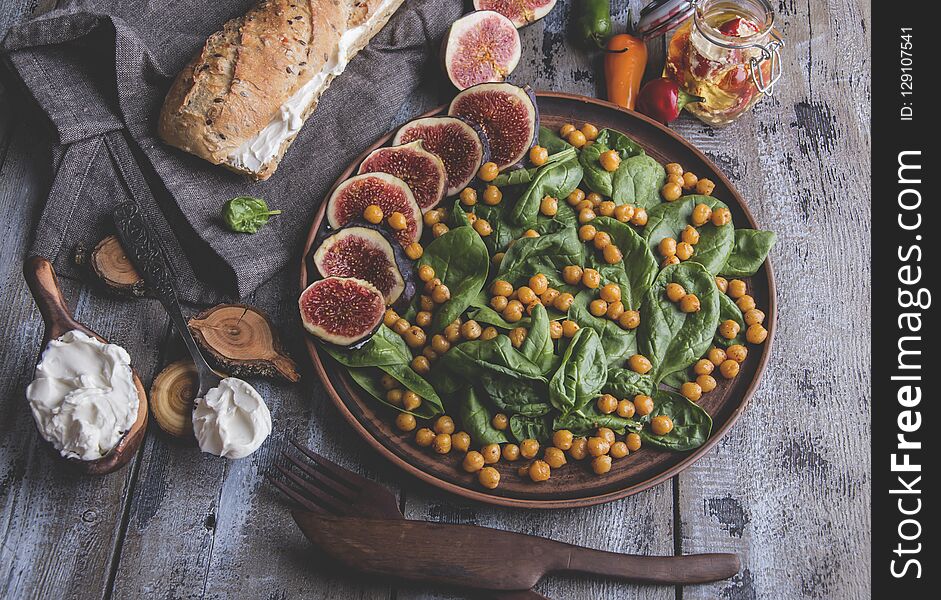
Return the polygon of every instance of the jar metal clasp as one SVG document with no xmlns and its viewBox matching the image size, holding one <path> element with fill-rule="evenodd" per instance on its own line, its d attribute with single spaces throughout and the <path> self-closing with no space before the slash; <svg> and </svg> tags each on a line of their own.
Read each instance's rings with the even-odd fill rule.
<svg viewBox="0 0 941 600">
<path fill-rule="evenodd" d="M 773 96 L 774 86 L 781 76 L 782 72 L 782 61 L 780 51 L 785 45 L 783 40 L 776 32 L 772 31 L 769 33 L 774 40 L 766 46 L 759 44 L 754 45 L 761 51 L 761 58 L 753 57 L 749 60 L 752 78 L 759 92 L 769 96 Z M 761 66 L 764 62 L 770 60 L 770 68 L 767 82 Z"/>
</svg>

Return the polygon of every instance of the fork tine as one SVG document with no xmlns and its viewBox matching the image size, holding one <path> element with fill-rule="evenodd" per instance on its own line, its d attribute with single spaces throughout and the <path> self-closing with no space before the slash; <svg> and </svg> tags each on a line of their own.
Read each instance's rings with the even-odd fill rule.
<svg viewBox="0 0 941 600">
<path fill-rule="evenodd" d="M 293 446 L 310 459 L 316 463 L 325 471 L 337 480 L 351 488 L 354 491 L 359 491 L 368 480 L 336 464 L 311 450 L 303 445 L 295 437 L 291 441 Z"/>
<path fill-rule="evenodd" d="M 270 482 L 284 494 L 304 508 L 313 512 L 323 513 L 324 509 L 309 500 L 289 486 L 272 476 L 270 472 L 265 474 Z"/>
<path fill-rule="evenodd" d="M 342 515 L 347 513 L 348 509 L 344 508 L 345 500 L 332 495 L 328 491 L 313 484 L 282 465 L 275 465 L 276 469 L 301 489 L 299 493 L 305 496 L 308 500 L 316 503 L 331 513 Z"/>
<path fill-rule="evenodd" d="M 343 501 L 350 502 L 354 500 L 356 490 L 352 490 L 319 469 L 314 465 L 308 464 L 300 458 L 286 452 L 282 451 L 282 455 L 294 466 L 306 475 L 322 488 Z"/>
</svg>

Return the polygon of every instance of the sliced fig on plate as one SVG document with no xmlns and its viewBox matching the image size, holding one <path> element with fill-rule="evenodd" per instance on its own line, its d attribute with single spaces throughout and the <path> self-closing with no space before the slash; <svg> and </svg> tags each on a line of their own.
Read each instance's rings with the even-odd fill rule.
<svg viewBox="0 0 941 600">
<path fill-rule="evenodd" d="M 489 10 L 498 12 L 511 20 L 518 29 L 545 17 L 556 5 L 556 0 L 474 0 L 473 5 L 476 10 Z"/>
<path fill-rule="evenodd" d="M 489 160 L 489 145 L 486 137 L 479 128 L 457 117 L 428 117 L 414 120 L 400 127 L 393 140 L 394 145 L 407 144 L 416 140 L 422 140 L 423 147 L 439 157 L 443 162 L 447 178 L 446 196 L 456 195 L 472 181 L 481 164 Z"/>
<path fill-rule="evenodd" d="M 326 210 L 326 214 L 329 225 L 336 230 L 356 220 L 363 218 L 365 209 L 371 205 L 378 205 L 386 219 L 394 212 L 401 212 L 406 218 L 406 228 L 392 232 L 402 248 L 419 240 L 422 232 L 422 213 L 408 185 L 402 179 L 386 173 L 376 172 L 354 176 L 340 184 L 329 198 Z"/>
<path fill-rule="evenodd" d="M 535 142 L 538 131 L 538 113 L 534 95 L 528 87 L 523 88 L 507 83 L 484 83 L 472 87 L 457 94 L 450 104 L 449 115 L 465 119 L 479 126 L 487 137 L 490 147 L 490 158 L 501 170 L 520 161 Z"/>
<path fill-rule="evenodd" d="M 422 140 L 417 140 L 400 146 L 378 148 L 368 155 L 360 165 L 358 173 L 382 172 L 396 176 L 406 182 L 413 194 L 422 212 L 426 212 L 437 205 L 444 197 L 447 179 L 445 166 L 441 158 L 424 147 Z"/>
<path fill-rule="evenodd" d="M 382 293 L 370 283 L 362 279 L 338 277 L 328 277 L 310 284 L 301 294 L 298 303 L 303 325 L 308 332 L 324 341 L 338 346 L 347 347 L 353 346 L 366 340 L 378 329 L 382 322 L 385 309 L 385 303 Z"/>
<path fill-rule="evenodd" d="M 400 269 L 394 247 L 380 231 L 362 226 L 350 226 L 342 229 L 324 239 L 313 255 L 313 262 L 323 277 L 341 277 L 361 279 L 369 282 L 383 294 L 386 304 L 392 305 L 401 297 L 406 287 L 406 281 Z"/>
<path fill-rule="evenodd" d="M 460 91 L 480 83 L 504 81 L 516 67 L 520 59 L 521 45 L 519 34 L 513 22 L 499 12 L 486 10 L 469 13 L 452 24 L 442 43 L 442 59 L 444 68 L 450 80 Z"/>
</svg>

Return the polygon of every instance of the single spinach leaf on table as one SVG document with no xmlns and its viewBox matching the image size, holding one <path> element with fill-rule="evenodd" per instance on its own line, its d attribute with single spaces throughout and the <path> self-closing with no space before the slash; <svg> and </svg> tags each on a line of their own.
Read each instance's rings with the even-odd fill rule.
<svg viewBox="0 0 941 600">
<path fill-rule="evenodd" d="M 641 374 L 626 368 L 609 368 L 607 380 L 601 389 L 602 393 L 608 393 L 620 398 L 624 398 L 632 400 L 637 394 L 649 395 L 652 393 L 654 386 L 652 378 L 646 374 Z"/>
<path fill-rule="evenodd" d="M 566 429 L 570 431 L 576 436 L 591 436 L 599 427 L 607 427 L 619 434 L 623 434 L 627 430 L 640 431 L 642 425 L 634 420 L 622 418 L 615 414 L 601 414 L 592 404 L 579 411 L 574 411 L 566 415 L 556 416 L 551 427 L 555 430 Z"/>
<path fill-rule="evenodd" d="M 600 339 L 593 329 L 583 328 L 576 333 L 563 354 L 561 364 L 549 382 L 549 400 L 554 407 L 564 414 L 581 409 L 596 397 L 607 378 L 607 360 Z"/>
<path fill-rule="evenodd" d="M 531 416 L 519 414 L 514 414 L 509 419 L 509 424 L 510 432 L 517 442 L 521 442 L 526 439 L 534 439 L 542 443 L 548 442 L 551 437 L 552 427 L 552 419 L 548 414 Z"/>
<path fill-rule="evenodd" d="M 433 317 L 431 332 L 438 332 L 462 314 L 486 283 L 490 260 L 487 249 L 479 235 L 470 226 L 462 226 L 449 231 L 429 244 L 418 265 L 430 265 L 434 270 L 436 275 L 450 290 L 451 298 L 436 308 Z"/>
<path fill-rule="evenodd" d="M 710 196 L 698 195 L 683 196 L 674 202 L 659 204 L 648 211 L 648 222 L 644 230 L 644 236 L 652 253 L 657 254 L 657 247 L 662 239 L 669 237 L 679 240 L 681 232 L 690 224 L 690 217 L 695 206 L 701 202 L 713 209 L 721 207 L 726 208 L 724 203 Z M 709 222 L 697 228 L 700 234 L 699 242 L 694 246 L 694 253 L 690 261 L 702 264 L 712 275 L 718 275 L 727 262 L 735 242 L 735 231 L 732 223 L 718 227 Z"/>
<path fill-rule="evenodd" d="M 769 231 L 746 229 L 737 229 L 735 233 L 733 249 L 724 266 L 721 270 L 722 275 L 730 277 L 749 277 L 755 274 L 764 262 L 769 252 L 776 241 L 776 233 Z"/>
<path fill-rule="evenodd" d="M 520 348 L 520 352 L 535 364 L 541 368 L 543 374 L 549 373 L 555 363 L 554 345 L 550 335 L 550 320 L 547 310 L 541 303 L 534 307 L 531 317 L 531 323 L 526 337 Z"/>
<path fill-rule="evenodd" d="M 511 222 L 521 226 L 532 227 L 536 224 L 542 199 L 546 196 L 551 196 L 558 199 L 563 199 L 571 193 L 579 184 L 582 179 L 583 172 L 578 160 L 573 158 L 557 163 L 548 164 L 539 168 L 526 189 L 516 201 L 509 213 L 509 218 Z"/>
<path fill-rule="evenodd" d="M 619 285 L 622 295 L 621 300 L 626 310 L 638 310 L 645 294 L 656 277 L 658 267 L 657 262 L 644 239 L 629 226 L 610 217 L 598 217 L 591 222 L 597 230 L 608 233 L 612 242 L 623 254 L 623 260 L 614 264 L 609 264 L 603 260 L 599 260 L 594 254 L 589 255 L 594 258 L 595 267 L 600 273 L 604 283 L 615 283 Z"/>
<path fill-rule="evenodd" d="M 505 443 L 509 441 L 504 433 L 492 427 L 492 414 L 478 396 L 473 386 L 468 384 L 457 393 L 457 397 L 459 405 L 459 414 L 463 428 L 470 436 L 476 446 Z"/>
<path fill-rule="evenodd" d="M 655 390 L 653 394 L 654 410 L 645 420 L 649 423 L 649 419 L 661 415 L 669 416 L 673 422 L 674 426 L 670 432 L 661 436 L 655 435 L 650 429 L 649 425 L 644 427 L 640 434 L 645 443 L 665 449 L 676 451 L 688 451 L 699 447 L 707 441 L 711 433 L 712 425 L 711 417 L 701 407 L 675 392 L 663 390 Z"/>
<path fill-rule="evenodd" d="M 563 284 L 560 275 L 562 268 L 568 265 L 583 266 L 585 258 L 584 247 L 578 238 L 577 231 L 574 227 L 564 226 L 559 231 L 533 238 L 520 238 L 508 249 L 499 266 L 497 278 L 505 280 L 516 286 L 538 273 L 546 275 L 552 285 L 557 288 Z"/>
<path fill-rule="evenodd" d="M 269 221 L 270 216 L 281 214 L 281 210 L 270 210 L 266 202 L 260 198 L 241 196 L 228 200 L 223 208 L 222 215 L 224 222 L 232 232 L 254 234 Z"/>
<path fill-rule="evenodd" d="M 626 330 L 620 327 L 617 322 L 609 319 L 596 317 L 589 312 L 588 308 L 589 304 L 595 297 L 596 293 L 590 290 L 583 290 L 577 294 L 568 314 L 568 318 L 578 324 L 580 328 L 590 328 L 598 335 L 605 353 L 607 364 L 612 366 L 622 362 L 637 352 L 636 330 Z"/>
<path fill-rule="evenodd" d="M 744 336 L 746 330 L 742 312 L 731 298 L 725 294 L 719 292 L 718 296 L 719 300 L 719 324 L 727 320 L 732 320 L 738 323 L 740 329 L 738 335 L 734 338 L 730 340 L 725 338 L 716 331 L 714 338 L 715 344 L 726 347 L 736 344 L 740 344 L 744 345 L 746 342 Z"/>
<path fill-rule="evenodd" d="M 648 209 L 660 204 L 660 197 L 659 192 L 665 181 L 666 176 L 664 167 L 651 157 L 647 155 L 639 155 L 624 159 L 614 174 L 612 180 L 612 200 L 617 204 L 623 204 L 628 203 Z"/>
<path fill-rule="evenodd" d="M 713 340 L 719 317 L 719 293 L 713 276 L 700 264 L 687 261 L 663 269 L 649 290 L 641 308 L 641 323 L 637 330 L 640 353 L 651 361 L 653 368 L 650 374 L 655 384 L 659 384 L 665 376 L 689 367 L 707 351 Z M 665 289 L 669 283 L 678 283 L 690 294 L 695 294 L 699 299 L 701 308 L 697 313 L 683 313 L 677 304 L 666 298 Z"/>
</svg>

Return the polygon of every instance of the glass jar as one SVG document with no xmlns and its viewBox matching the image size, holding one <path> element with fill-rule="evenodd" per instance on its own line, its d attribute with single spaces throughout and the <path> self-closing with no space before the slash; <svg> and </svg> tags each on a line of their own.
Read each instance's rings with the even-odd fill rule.
<svg viewBox="0 0 941 600">
<path fill-rule="evenodd" d="M 771 95 L 781 73 L 780 49 L 785 45 L 774 26 L 774 12 L 768 0 L 698 0 L 684 3 L 687 7 L 687 13 L 676 13 L 673 22 L 692 13 L 672 34 L 668 46 L 664 76 L 673 80 L 689 94 L 705 98 L 702 102 L 688 104 L 686 109 L 703 121 L 712 125 L 723 125 L 732 122 L 750 109 L 765 95 Z"/>
</svg>

